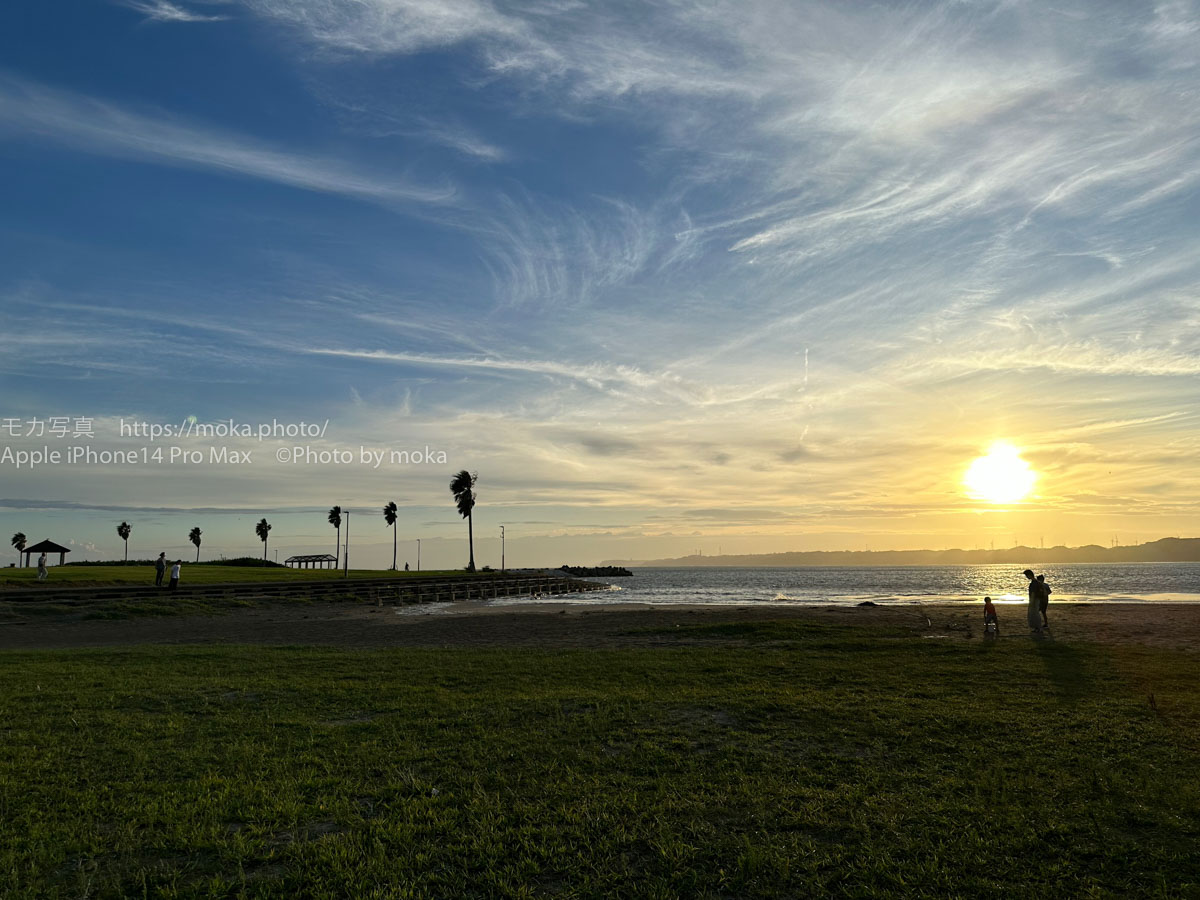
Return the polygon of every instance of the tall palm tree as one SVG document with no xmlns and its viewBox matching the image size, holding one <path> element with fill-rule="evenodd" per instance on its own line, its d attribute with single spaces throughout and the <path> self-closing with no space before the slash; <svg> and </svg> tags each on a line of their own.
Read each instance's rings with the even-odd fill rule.
<svg viewBox="0 0 1200 900">
<path fill-rule="evenodd" d="M 263 560 L 265 565 L 267 554 L 267 545 L 269 532 L 272 527 L 264 517 L 256 524 L 255 529 L 257 535 L 264 544 L 264 551 Z"/>
<path fill-rule="evenodd" d="M 461 516 L 467 519 L 469 532 L 469 563 L 466 571 L 474 572 L 472 511 L 476 501 L 476 496 L 473 489 L 478 476 L 465 470 L 460 470 L 451 481 L 449 487 L 454 496 L 457 508 Z"/>
<path fill-rule="evenodd" d="M 126 521 L 122 521 L 117 527 L 117 533 L 123 540 L 125 544 L 125 555 L 124 564 L 126 564 L 128 559 L 128 542 L 132 529 L 130 525 Z"/>
<path fill-rule="evenodd" d="M 396 558 L 397 554 L 396 541 L 396 530 L 397 514 L 398 508 L 395 502 L 391 500 L 383 509 L 383 514 L 386 522 L 393 530 L 393 561 L 392 570 L 396 570 Z"/>
<path fill-rule="evenodd" d="M 335 505 L 329 511 L 328 518 L 328 522 L 337 529 L 337 538 L 335 548 L 335 569 L 337 568 L 340 557 L 340 526 L 342 522 L 342 511 L 340 505 Z"/>
<path fill-rule="evenodd" d="M 18 565 L 20 565 L 20 557 L 27 544 L 27 539 L 25 533 L 18 532 L 13 535 L 11 542 L 13 547 L 17 550 L 18 556 Z"/>
<path fill-rule="evenodd" d="M 201 543 L 202 530 L 198 527 L 194 527 L 190 532 L 188 536 L 189 540 L 196 546 L 197 550 L 196 562 L 198 563 Z"/>
</svg>

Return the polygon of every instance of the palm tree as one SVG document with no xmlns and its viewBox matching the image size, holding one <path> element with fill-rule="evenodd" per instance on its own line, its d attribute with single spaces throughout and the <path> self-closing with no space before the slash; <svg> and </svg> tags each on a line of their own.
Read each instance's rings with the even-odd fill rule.
<svg viewBox="0 0 1200 900">
<path fill-rule="evenodd" d="M 123 564 L 127 563 L 128 557 L 128 542 L 132 529 L 130 525 L 125 520 L 117 526 L 117 533 L 122 538 L 125 543 L 125 558 Z"/>
<path fill-rule="evenodd" d="M 387 504 L 383 509 L 383 514 L 388 525 L 392 527 L 393 531 L 393 563 L 392 570 L 396 570 L 396 557 L 397 553 L 396 544 L 396 531 L 395 527 L 397 520 L 397 514 L 398 508 L 396 503 L 393 501 Z"/>
<path fill-rule="evenodd" d="M 469 563 L 466 571 L 474 572 L 472 512 L 476 499 L 473 489 L 477 479 L 477 474 L 470 473 L 466 470 L 461 470 L 451 481 L 449 487 L 454 496 L 459 514 L 468 520 L 469 538 Z"/>
<path fill-rule="evenodd" d="M 196 546 L 197 550 L 196 562 L 198 563 L 199 559 L 199 554 L 201 543 L 202 530 L 198 527 L 194 527 L 190 532 L 188 536 L 189 540 Z"/>
<path fill-rule="evenodd" d="M 335 547 L 335 569 L 337 568 L 340 557 L 340 526 L 342 522 L 342 511 L 340 505 L 335 505 L 330 510 L 328 516 L 328 522 L 337 529 L 337 541 Z"/>
<path fill-rule="evenodd" d="M 24 550 L 27 544 L 27 539 L 25 533 L 18 532 L 13 535 L 11 542 L 12 546 L 18 551 L 18 565 L 20 565 L 20 560 L 21 554 Z"/>
<path fill-rule="evenodd" d="M 255 529 L 257 535 L 264 544 L 264 551 L 263 560 L 265 565 L 267 554 L 267 544 L 269 532 L 272 527 L 264 517 L 256 524 Z"/>
</svg>

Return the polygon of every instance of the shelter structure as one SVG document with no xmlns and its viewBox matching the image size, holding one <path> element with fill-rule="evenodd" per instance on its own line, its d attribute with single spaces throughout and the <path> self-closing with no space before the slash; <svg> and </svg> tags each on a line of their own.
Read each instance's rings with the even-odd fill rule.
<svg viewBox="0 0 1200 900">
<path fill-rule="evenodd" d="M 60 556 L 59 565 L 65 564 L 65 554 L 71 552 L 70 548 L 65 547 L 47 539 L 32 546 L 27 546 L 23 552 L 25 556 L 25 565 L 27 568 L 30 564 L 30 559 L 32 554 L 51 553 L 59 553 Z"/>
<path fill-rule="evenodd" d="M 327 554 L 316 554 L 312 555 L 298 555 L 289 557 L 283 562 L 287 567 L 307 568 L 336 568 L 337 564 L 337 557 Z"/>
</svg>

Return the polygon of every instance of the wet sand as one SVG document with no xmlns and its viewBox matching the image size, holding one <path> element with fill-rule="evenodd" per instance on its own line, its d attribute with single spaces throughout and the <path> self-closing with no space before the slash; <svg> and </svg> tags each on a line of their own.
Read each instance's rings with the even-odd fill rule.
<svg viewBox="0 0 1200 900">
<path fill-rule="evenodd" d="M 521 605 L 462 602 L 446 608 L 374 606 L 332 602 L 301 605 L 270 604 L 218 615 L 98 620 L 64 619 L 17 613 L 0 620 L 0 650 L 112 647 L 159 644 L 218 644 L 353 647 L 477 647 L 598 648 L 677 645 L 691 641 L 711 643 L 706 637 L 669 633 L 677 627 L 774 621 L 803 621 L 833 625 L 873 626 L 901 639 L 982 640 L 982 606 L 963 604 L 934 604 L 863 607 L 831 606 L 655 606 L 634 603 L 582 604 L 543 602 Z M 1107 603 L 1052 604 L 1050 641 L 1093 642 L 1173 648 L 1195 651 L 1200 649 L 1200 604 Z M 1025 626 L 1024 606 L 1001 606 L 999 642 L 1032 640 Z"/>
</svg>

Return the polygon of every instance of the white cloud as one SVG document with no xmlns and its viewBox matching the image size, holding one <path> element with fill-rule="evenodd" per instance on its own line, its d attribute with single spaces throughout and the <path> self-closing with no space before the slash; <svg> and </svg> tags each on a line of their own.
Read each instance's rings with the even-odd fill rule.
<svg viewBox="0 0 1200 900">
<path fill-rule="evenodd" d="M 158 22 L 178 22 L 182 23 L 199 22 L 212 22 L 225 20 L 229 16 L 201 14 L 169 0 L 120 0 L 120 4 L 145 15 L 147 20 Z"/>
<path fill-rule="evenodd" d="M 267 180 L 310 191 L 333 194 L 390 205 L 418 204 L 444 206 L 455 204 L 458 193 L 451 184 L 429 185 L 390 175 L 367 172 L 332 159 L 287 152 L 247 138 L 176 119 L 168 115 L 135 112 L 93 98 L 11 78 L 0 78 L 0 128 L 12 134 L 54 141 L 93 154 L 142 160 Z"/>
<path fill-rule="evenodd" d="M 496 39 L 520 37 L 523 29 L 518 21 L 497 11 L 490 3 L 473 0 L 366 0 L 362 2 L 342 2 L 338 0 L 245 0 L 246 5 L 261 15 L 281 21 L 299 29 L 312 41 L 336 50 L 369 53 L 408 53 L 482 37 Z"/>
</svg>

